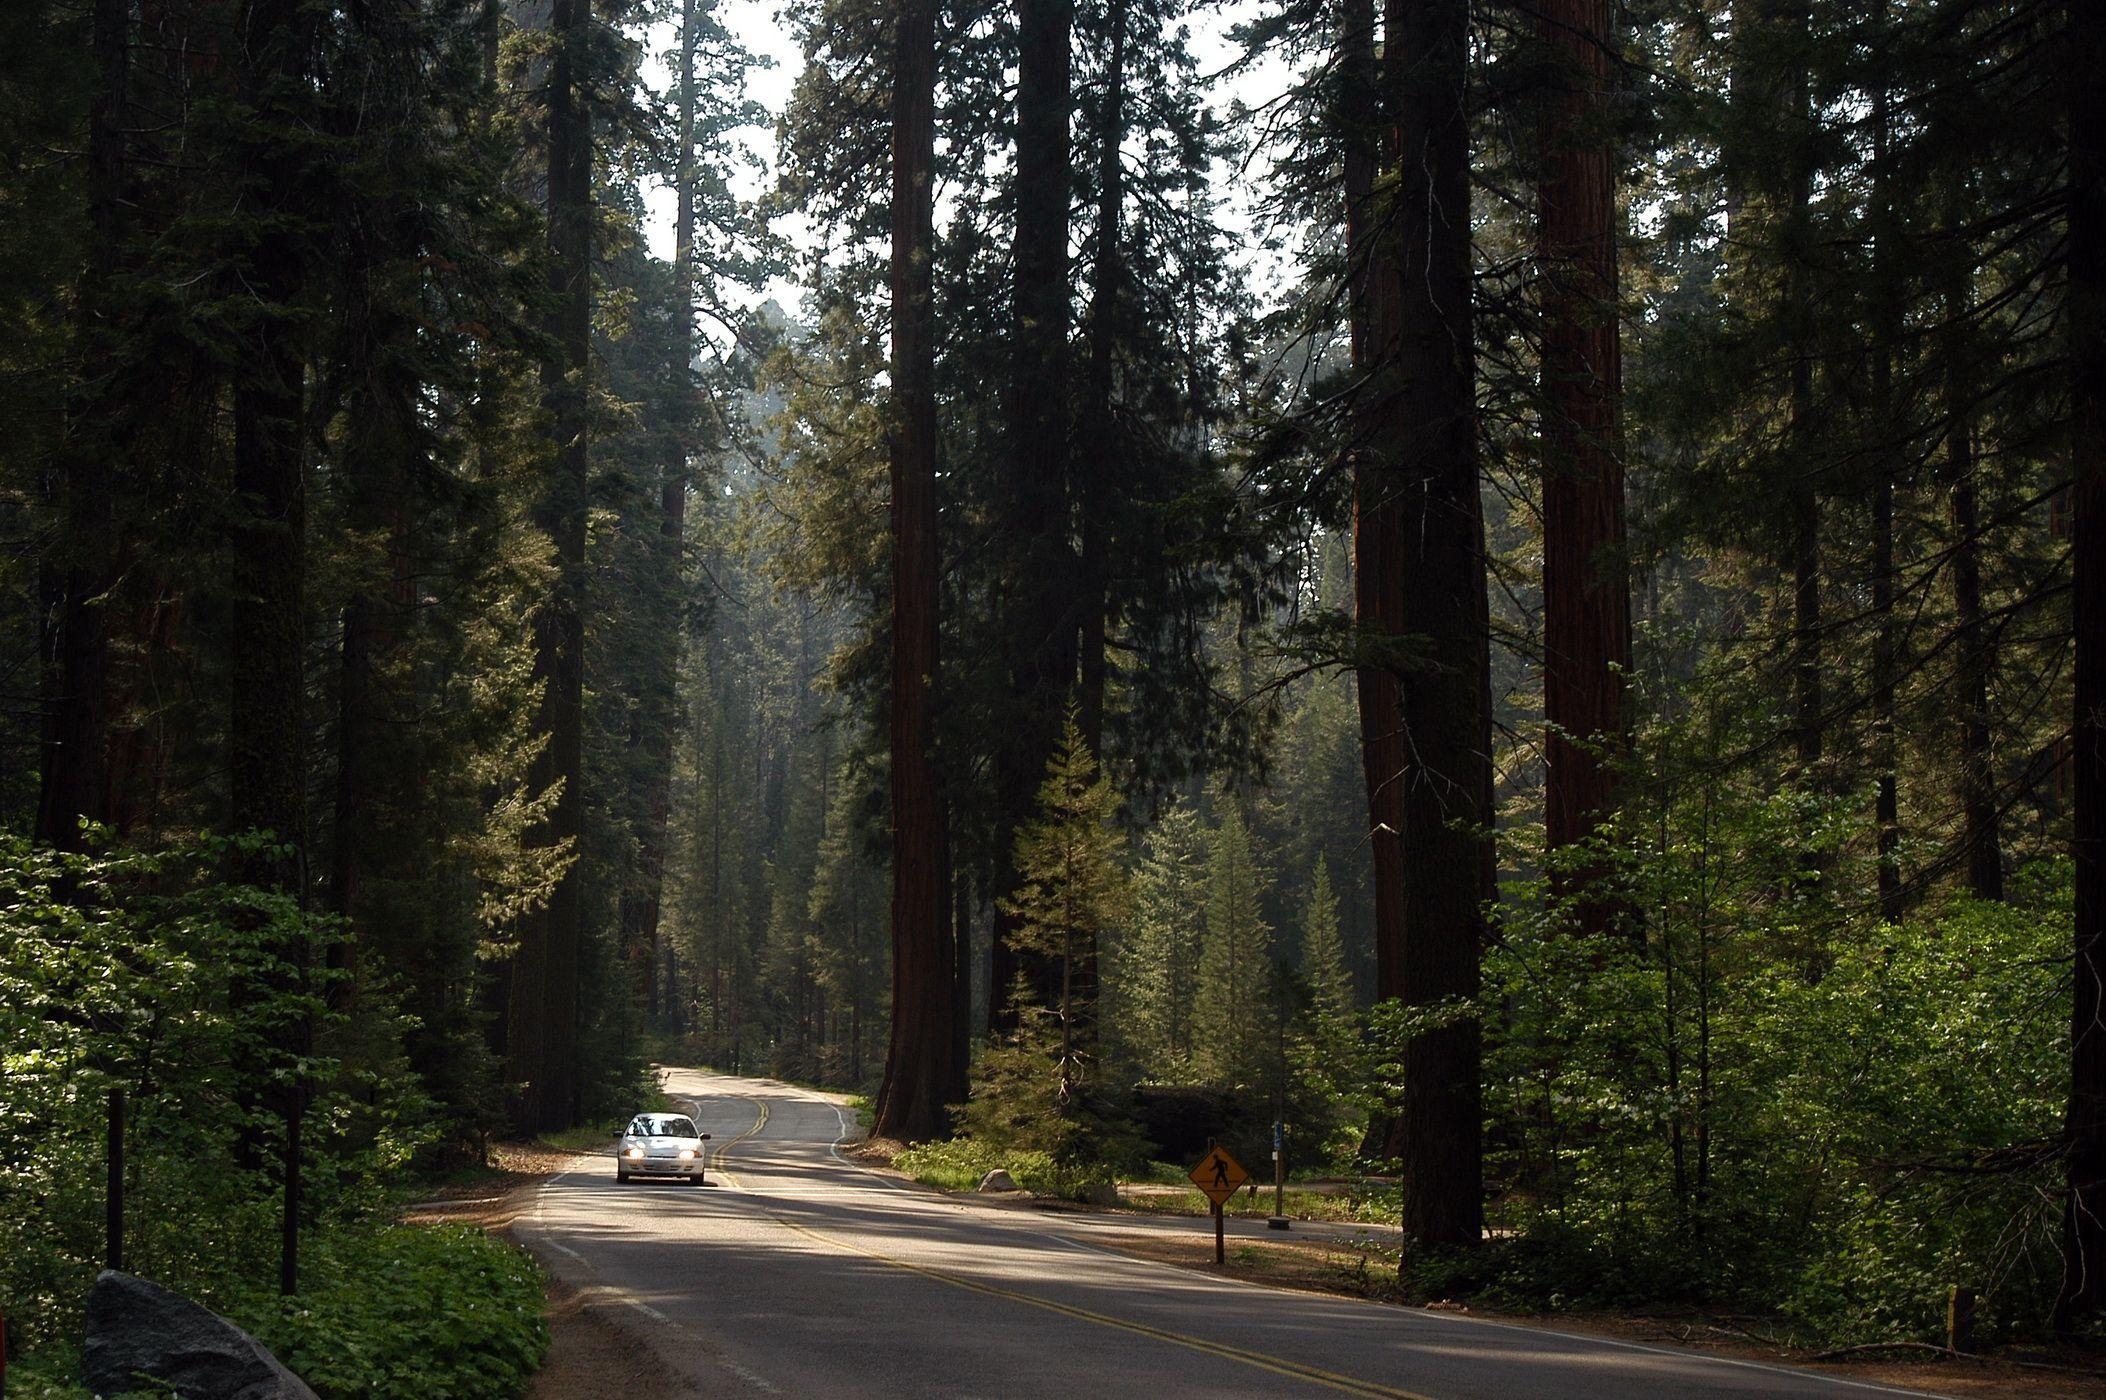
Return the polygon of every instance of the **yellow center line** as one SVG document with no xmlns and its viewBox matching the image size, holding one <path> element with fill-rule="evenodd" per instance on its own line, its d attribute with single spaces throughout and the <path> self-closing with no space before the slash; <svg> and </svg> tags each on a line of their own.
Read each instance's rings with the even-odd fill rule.
<svg viewBox="0 0 2106 1400">
<path fill-rule="evenodd" d="M 830 1236 L 787 1218 L 762 1204 L 759 1210 L 785 1228 L 834 1249 L 851 1251 L 884 1264 L 957 1288 L 1035 1307 L 1090 1324 L 1116 1329 L 1348 1394 L 1379 1400 L 1433 1400 L 1419 1393 L 1363 1380 L 1302 1363 L 1089 1310 L 907 1261 L 851 1241 Z M 724 1170 L 723 1161 L 728 1149 L 758 1133 L 769 1117 L 765 1100 L 749 1099 L 760 1111 L 756 1125 L 717 1151 L 718 1176 L 737 1189 L 744 1184 Z"/>
</svg>

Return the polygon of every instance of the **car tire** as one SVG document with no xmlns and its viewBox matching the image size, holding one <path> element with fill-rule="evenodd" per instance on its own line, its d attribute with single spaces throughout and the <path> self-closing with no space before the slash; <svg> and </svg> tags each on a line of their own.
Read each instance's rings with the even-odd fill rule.
<svg viewBox="0 0 2106 1400">
<path fill-rule="evenodd" d="M 617 1168 L 616 1181 L 621 1184 L 626 1184 L 630 1179 L 630 1174 L 626 1169 Z"/>
</svg>

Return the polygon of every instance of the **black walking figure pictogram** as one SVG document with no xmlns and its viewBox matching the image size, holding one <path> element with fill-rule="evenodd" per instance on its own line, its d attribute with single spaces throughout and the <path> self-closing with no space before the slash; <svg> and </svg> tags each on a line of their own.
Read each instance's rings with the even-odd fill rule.
<svg viewBox="0 0 2106 1400">
<path fill-rule="evenodd" d="M 1227 1163 L 1226 1159 L 1217 1155 L 1213 1165 L 1213 1184 L 1215 1188 L 1225 1191 L 1230 1191 L 1234 1189 L 1227 1176 Z"/>
</svg>

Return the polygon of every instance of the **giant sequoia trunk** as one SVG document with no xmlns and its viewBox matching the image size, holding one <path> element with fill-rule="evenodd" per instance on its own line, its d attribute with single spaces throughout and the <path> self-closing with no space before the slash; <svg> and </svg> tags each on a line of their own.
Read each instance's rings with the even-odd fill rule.
<svg viewBox="0 0 2106 1400">
<path fill-rule="evenodd" d="M 1396 136 L 1393 205 L 1381 234 L 1388 255 L 1374 273 L 1376 379 L 1385 422 L 1368 455 L 1381 477 L 1375 506 L 1396 511 L 1397 532 L 1378 557 L 1397 569 L 1395 632 L 1426 652 L 1401 673 L 1392 725 L 1402 739 L 1402 766 L 1393 773 L 1370 772 L 1370 787 L 1401 787 L 1402 941 L 1386 961 L 1386 974 L 1407 1006 L 1473 999 L 1478 990 L 1486 904 L 1493 894 L 1492 801 L 1486 572 L 1476 442 L 1466 70 L 1469 10 L 1464 0 L 1387 0 L 1385 82 Z M 1476 1019 L 1466 1016 L 1411 1038 L 1405 1049 L 1403 1103 L 1391 1148 L 1403 1161 L 1405 1235 L 1414 1247 L 1475 1246 L 1482 1240 L 1481 1032 Z"/>
<path fill-rule="evenodd" d="M 591 0 L 554 0 L 550 20 L 551 56 L 546 87 L 548 152 L 549 314 L 544 329 L 553 349 L 542 366 L 542 389 L 554 439 L 553 461 L 535 510 L 535 522 L 554 544 L 559 577 L 536 617 L 535 677 L 544 688 L 535 731 L 547 741 L 529 770 L 534 791 L 562 784 L 552 815 L 530 837 L 539 846 L 575 843 L 581 831 L 583 808 L 583 601 L 589 460 L 587 375 L 591 335 L 590 254 L 592 141 L 580 70 L 591 34 Z M 534 1132 L 570 1126 L 577 1111 L 578 976 L 583 923 L 579 870 L 573 860 L 559 880 L 546 906 L 522 920 L 509 988 L 506 1078 L 522 1087 L 517 1112 L 518 1126 Z"/>
<path fill-rule="evenodd" d="M 1631 660 L 1629 580 L 1625 544 L 1624 480 L 1618 432 L 1621 384 L 1616 252 L 1615 155 L 1609 111 L 1611 20 L 1609 0 L 1546 0 L 1537 23 L 1558 81 L 1542 120 L 1539 253 L 1543 282 L 1542 383 L 1545 790 L 1546 839 L 1553 854 L 1590 838 L 1610 810 L 1625 736 L 1624 691 Z M 1612 924 L 1617 903 L 1597 887 L 1608 872 L 1597 860 L 1553 871 L 1558 887 L 1575 895 L 1579 923 L 1590 933 Z"/>
<path fill-rule="evenodd" d="M 1014 848 L 1018 834 L 1031 818 L 1074 684 L 1077 663 L 1076 566 L 1069 543 L 1070 511 L 1067 372 L 1072 0 L 1018 0 L 1019 64 L 1017 93 L 1014 366 L 1009 395 L 1001 522 L 1008 575 L 1001 617 L 1008 655 L 1009 722 L 997 740 L 995 849 L 996 967 L 994 1006 L 1004 1007 L 1013 970 L 1023 971 L 1043 1004 L 1058 996 L 1058 969 L 1049 958 L 1015 958 L 1011 946 L 1017 922 L 1002 907 L 1017 885 Z"/>
<path fill-rule="evenodd" d="M 892 418 L 889 440 L 893 558 L 891 710 L 890 719 L 893 983 L 891 1038 L 873 1126 L 876 1134 L 910 1142 L 942 1135 L 951 1105 L 964 1100 L 966 1087 L 954 1040 L 957 1006 L 946 809 L 934 753 L 933 701 L 938 677 L 940 578 L 935 491 L 936 423 L 931 332 L 935 51 L 934 0 L 898 0 L 892 104 Z"/>
<path fill-rule="evenodd" d="M 2069 291 L 2073 409 L 2073 606 L 2076 660 L 2073 727 L 2075 904 L 2071 1088 L 2067 1118 L 2068 1188 L 2064 1283 L 2056 1312 L 2058 1324 L 2068 1330 L 2078 1318 L 2106 1312 L 2106 93 L 2095 76 L 2106 69 L 2106 6 L 2073 4 L 2067 74 L 2072 75 Z"/>
</svg>

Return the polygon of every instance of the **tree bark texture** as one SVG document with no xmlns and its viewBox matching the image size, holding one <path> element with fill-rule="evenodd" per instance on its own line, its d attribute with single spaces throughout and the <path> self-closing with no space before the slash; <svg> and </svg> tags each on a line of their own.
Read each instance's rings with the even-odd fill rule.
<svg viewBox="0 0 2106 1400">
<path fill-rule="evenodd" d="M 1486 566 L 1476 443 L 1466 71 L 1469 11 L 1463 0 L 1387 0 L 1385 83 L 1396 133 L 1394 200 L 1382 234 L 1389 256 L 1376 271 L 1377 355 L 1386 424 L 1376 455 L 1384 477 L 1379 509 L 1397 508 L 1400 533 L 1385 545 L 1402 578 L 1395 634 L 1413 638 L 1427 654 L 1400 676 L 1395 726 L 1402 736 L 1403 766 L 1389 781 L 1402 787 L 1403 940 L 1389 968 L 1405 1003 L 1421 1007 L 1476 996 L 1487 902 L 1493 894 L 1492 807 Z M 1403 1108 L 1392 1147 L 1403 1163 L 1405 1236 L 1413 1247 L 1477 1246 L 1482 1238 L 1481 1032 L 1473 1017 L 1413 1037 L 1405 1049 Z"/>
<path fill-rule="evenodd" d="M 2075 651 L 2073 736 L 2075 901 L 2071 1087 L 2067 1120 L 2067 1197 L 2063 1283 L 2055 1315 L 2063 1330 L 2106 1310 L 2106 94 L 2096 76 L 2106 69 L 2106 6 L 2093 0 L 2072 3 L 2067 75 L 2071 97 L 2069 279 L 2073 428 L 2072 497 L 2073 612 Z"/>
<path fill-rule="evenodd" d="M 892 105 L 892 419 L 889 445 L 893 555 L 891 714 L 890 718 L 893 982 L 891 1035 L 874 1124 L 876 1134 L 913 1142 L 940 1136 L 947 1127 L 949 1106 L 964 1100 L 966 1089 L 954 1052 L 956 1005 L 956 953 L 950 916 L 947 811 L 935 755 L 934 700 L 938 678 L 940 574 L 935 493 L 936 435 L 933 344 L 931 337 L 935 54 L 935 0 L 897 0 Z"/>
<path fill-rule="evenodd" d="M 1625 492 L 1619 428 L 1621 388 L 1614 149 L 1610 102 L 1614 80 L 1610 0 L 1549 0 L 1538 10 L 1538 28 L 1556 83 L 1541 121 L 1538 252 L 1542 282 L 1543 678 L 1546 731 L 1545 819 L 1547 844 L 1553 853 L 1589 839 L 1613 805 L 1626 729 L 1623 700 L 1631 661 L 1630 589 L 1625 537 Z M 1586 932 L 1604 932 L 1615 920 L 1617 902 L 1585 893 L 1609 874 L 1599 860 L 1553 872 L 1562 890 L 1580 895 L 1575 908 Z"/>
<path fill-rule="evenodd" d="M 554 349 L 541 368 L 543 396 L 554 439 L 553 459 L 535 513 L 535 522 L 554 544 L 559 577 L 536 617 L 535 678 L 544 686 L 535 731 L 547 741 L 529 770 L 534 791 L 562 785 L 553 813 L 529 838 L 540 846 L 576 845 L 583 819 L 583 698 L 585 550 L 589 468 L 588 383 L 591 328 L 590 250 L 592 137 L 580 71 L 591 31 L 591 0 L 554 0 L 550 15 L 551 56 L 547 82 L 549 281 L 550 310 L 544 330 Z M 546 906 L 523 919 L 510 983 L 507 1078 L 522 1087 L 517 1112 L 520 1127 L 534 1132 L 568 1127 L 577 1113 L 577 1041 L 582 902 L 578 866 L 573 859 L 559 879 Z"/>
<path fill-rule="evenodd" d="M 1019 51 L 1015 238 L 1015 328 L 1002 525 L 1008 572 L 1001 616 L 1008 656 L 1009 722 L 995 749 L 995 935 L 1005 950 L 1013 944 L 1017 920 L 1003 908 L 1017 886 L 1014 844 L 1033 813 L 1075 684 L 1078 652 L 1077 565 L 1069 540 L 1072 508 L 1069 453 L 1068 386 L 1071 64 L 1072 0 L 1018 0 Z M 1015 958 L 1043 1005 L 1053 1005 L 1060 988 L 1056 961 L 1024 954 Z M 1012 991 L 1006 982 L 997 984 L 998 1000 Z"/>
</svg>

